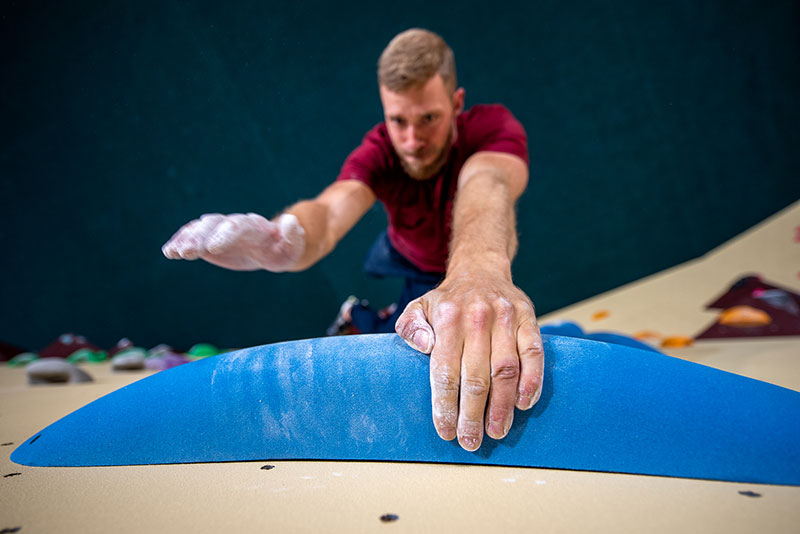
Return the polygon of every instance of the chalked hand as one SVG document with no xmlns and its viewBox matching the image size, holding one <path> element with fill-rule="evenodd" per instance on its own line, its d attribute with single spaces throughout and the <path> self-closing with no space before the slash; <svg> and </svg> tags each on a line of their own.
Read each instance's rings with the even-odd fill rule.
<svg viewBox="0 0 800 534">
<path fill-rule="evenodd" d="M 194 260 L 199 258 L 215 265 L 229 269 L 246 271 L 263 269 L 274 272 L 282 272 L 291 269 L 297 262 L 305 250 L 305 231 L 295 216 L 290 214 L 282 214 L 273 222 L 256 213 L 223 215 L 219 214 L 207 214 L 184 225 L 162 248 L 163 254 L 170 259 Z"/>
</svg>

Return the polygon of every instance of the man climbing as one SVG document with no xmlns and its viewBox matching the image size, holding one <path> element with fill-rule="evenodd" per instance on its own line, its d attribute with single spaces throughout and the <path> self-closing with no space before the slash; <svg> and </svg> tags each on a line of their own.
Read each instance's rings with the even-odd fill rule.
<svg viewBox="0 0 800 534">
<path fill-rule="evenodd" d="M 364 269 L 375 276 L 404 276 L 405 285 L 396 310 L 382 315 L 351 300 L 342 310 L 362 333 L 395 330 L 410 346 L 430 356 L 433 421 L 439 436 L 447 440 L 456 438 L 466 451 L 478 449 L 485 433 L 497 440 L 508 434 L 516 409 L 531 409 L 541 394 L 544 356 L 532 301 L 511 281 L 511 263 L 517 248 L 514 206 L 528 183 L 527 141 L 523 128 L 505 107 L 498 105 L 477 105 L 464 112 L 465 89 L 457 88 L 454 55 L 438 34 L 414 28 L 397 35 L 382 53 L 378 66 L 378 83 L 385 121 L 374 127 L 346 160 L 337 179 L 314 199 L 297 202 L 273 221 L 256 214 L 205 215 L 181 228 L 162 248 L 169 259 L 200 259 L 233 270 L 301 271 L 325 257 L 378 199 L 386 209 L 389 225 L 368 254 Z"/>
</svg>

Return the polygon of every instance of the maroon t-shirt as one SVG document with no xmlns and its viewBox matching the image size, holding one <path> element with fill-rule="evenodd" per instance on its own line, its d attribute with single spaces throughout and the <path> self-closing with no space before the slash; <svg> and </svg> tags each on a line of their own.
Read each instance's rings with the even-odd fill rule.
<svg viewBox="0 0 800 534">
<path fill-rule="evenodd" d="M 518 156 L 528 163 L 527 140 L 523 127 L 503 105 L 475 105 L 457 117 L 457 138 L 443 167 L 438 174 L 427 180 L 415 180 L 405 172 L 395 151 L 384 123 L 380 123 L 367 133 L 362 142 L 346 159 L 337 180 L 356 179 L 368 185 L 385 207 L 389 221 L 388 236 L 395 249 L 422 271 L 445 273 L 449 250 L 453 203 L 456 192 L 459 173 L 466 160 L 478 151 L 506 152 Z"/>
</svg>

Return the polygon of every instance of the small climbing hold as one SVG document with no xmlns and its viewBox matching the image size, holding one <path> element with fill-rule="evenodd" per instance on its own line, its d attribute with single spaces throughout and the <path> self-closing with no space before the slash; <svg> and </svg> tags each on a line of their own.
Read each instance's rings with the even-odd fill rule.
<svg viewBox="0 0 800 534">
<path fill-rule="evenodd" d="M 592 314 L 592 320 L 596 321 L 604 319 L 609 317 L 611 313 L 607 310 L 599 310 Z"/>
<path fill-rule="evenodd" d="M 141 370 L 145 368 L 146 351 L 143 348 L 133 347 L 120 351 L 111 358 L 111 369 L 114 371 L 132 371 Z"/>
<path fill-rule="evenodd" d="M 23 367 L 34 361 L 39 360 L 39 355 L 35 353 L 29 352 L 25 352 L 17 355 L 7 362 L 8 367 Z"/>
<path fill-rule="evenodd" d="M 693 343 L 693 339 L 685 336 L 670 336 L 663 339 L 661 343 L 661 348 L 683 348 L 691 346 Z"/>
<path fill-rule="evenodd" d="M 641 341 L 650 339 L 651 340 L 656 340 L 661 339 L 662 335 L 657 332 L 649 330 L 643 330 L 636 332 L 633 336 L 634 338 Z"/>
<path fill-rule="evenodd" d="M 190 356 L 197 358 L 203 358 L 213 356 L 220 354 L 220 350 L 215 346 L 211 344 L 207 343 L 198 343 L 191 347 L 187 354 Z"/>
<path fill-rule="evenodd" d="M 772 323 L 771 317 L 764 311 L 750 306 L 740 305 L 724 310 L 720 315 L 718 320 L 719 324 L 738 328 L 742 328 L 763 326 Z"/>
<path fill-rule="evenodd" d="M 95 351 L 88 348 L 80 348 L 67 357 L 67 361 L 71 363 L 99 363 L 107 360 L 108 356 L 107 352 L 103 351 Z"/>
<path fill-rule="evenodd" d="M 26 373 L 29 384 L 77 383 L 94 381 L 91 376 L 73 364 L 62 358 L 56 357 L 51 358 L 43 358 L 30 363 L 26 368 Z"/>
<path fill-rule="evenodd" d="M 385 523 L 394 522 L 398 520 L 400 518 L 395 514 L 385 514 L 380 517 L 381 521 Z"/>
</svg>

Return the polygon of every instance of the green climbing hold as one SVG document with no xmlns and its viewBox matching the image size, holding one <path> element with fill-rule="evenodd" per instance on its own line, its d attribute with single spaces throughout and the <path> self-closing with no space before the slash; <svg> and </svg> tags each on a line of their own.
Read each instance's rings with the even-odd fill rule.
<svg viewBox="0 0 800 534">
<path fill-rule="evenodd" d="M 107 352 L 101 350 L 95 351 L 88 348 L 81 348 L 71 354 L 71 355 L 67 357 L 67 361 L 74 364 L 77 363 L 99 363 L 105 361 L 108 356 Z"/>
<path fill-rule="evenodd" d="M 213 345 L 206 343 L 198 343 L 191 347 L 187 354 L 192 357 L 198 358 L 202 358 L 219 355 L 220 353 L 219 349 Z"/>
<path fill-rule="evenodd" d="M 25 352 L 17 355 L 7 362 L 7 366 L 12 367 L 23 367 L 31 362 L 39 359 L 38 354 L 30 352 Z"/>
</svg>

